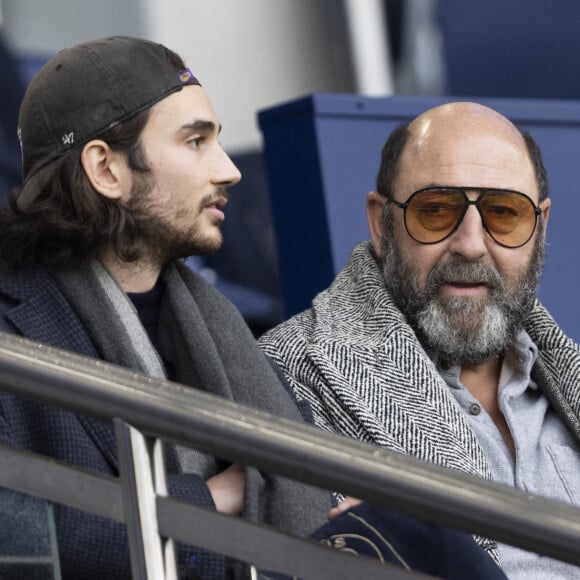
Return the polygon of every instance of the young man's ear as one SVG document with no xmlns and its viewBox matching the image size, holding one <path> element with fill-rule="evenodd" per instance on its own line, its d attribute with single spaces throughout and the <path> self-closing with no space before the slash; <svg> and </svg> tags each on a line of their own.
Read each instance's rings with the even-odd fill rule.
<svg viewBox="0 0 580 580">
<path fill-rule="evenodd" d="M 370 235 L 374 250 L 377 256 L 381 256 L 381 242 L 383 234 L 383 213 L 385 204 L 387 200 L 384 196 L 375 191 L 371 191 L 367 194 L 366 207 L 366 212 Z"/>
<path fill-rule="evenodd" d="M 105 141 L 97 139 L 88 142 L 83 148 L 81 155 L 81 164 L 93 188 L 106 198 L 119 200 L 130 192 L 132 175 L 123 153 L 112 150 Z"/>
</svg>

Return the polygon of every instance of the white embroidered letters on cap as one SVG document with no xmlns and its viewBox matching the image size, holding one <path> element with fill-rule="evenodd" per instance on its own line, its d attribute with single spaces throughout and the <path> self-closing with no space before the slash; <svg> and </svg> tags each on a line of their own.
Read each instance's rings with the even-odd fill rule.
<svg viewBox="0 0 580 580">
<path fill-rule="evenodd" d="M 64 135 L 63 134 L 62 140 L 64 145 L 72 145 L 74 142 L 74 134 L 75 133 L 71 132 Z"/>
</svg>

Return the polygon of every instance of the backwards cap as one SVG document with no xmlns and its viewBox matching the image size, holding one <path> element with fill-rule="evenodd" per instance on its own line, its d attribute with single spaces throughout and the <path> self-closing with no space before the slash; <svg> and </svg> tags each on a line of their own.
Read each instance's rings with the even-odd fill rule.
<svg viewBox="0 0 580 580">
<path fill-rule="evenodd" d="M 25 184 L 36 172 L 72 149 L 81 146 L 104 131 L 149 108 L 172 93 L 181 90 L 184 85 L 200 85 L 189 69 L 177 73 L 168 59 L 167 50 L 164 46 L 144 39 L 116 36 L 84 43 L 62 51 L 42 67 L 27 88 L 20 110 L 18 132 L 22 150 L 23 180 Z"/>
</svg>

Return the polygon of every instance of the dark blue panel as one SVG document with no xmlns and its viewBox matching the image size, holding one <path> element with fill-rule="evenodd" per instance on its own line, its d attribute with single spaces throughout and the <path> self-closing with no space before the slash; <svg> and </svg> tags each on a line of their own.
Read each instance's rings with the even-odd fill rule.
<svg viewBox="0 0 580 580">
<path fill-rule="evenodd" d="M 504 97 L 563 98 L 580 98 L 580 76 L 575 65 L 575 58 L 580 48 L 578 25 L 580 21 L 580 1 L 571 0 L 438 0 L 438 20 L 443 38 L 444 58 L 446 69 L 447 92 L 456 95 L 470 95 Z"/>
<path fill-rule="evenodd" d="M 285 265 L 279 270 L 286 315 L 297 311 L 304 303 L 303 297 L 305 288 L 322 288 L 334 274 L 322 180 L 313 112 L 310 99 L 286 105 L 283 115 L 265 114 L 263 118 L 267 126 L 268 138 L 263 146 L 271 192 L 278 192 L 270 198 L 274 219 L 279 262 Z"/>
<path fill-rule="evenodd" d="M 390 131 L 397 125 L 440 103 L 457 100 L 449 97 L 402 97 L 372 98 L 353 95 L 317 94 L 263 111 L 258 115 L 263 132 L 275 227 L 278 236 L 280 269 L 287 316 L 308 307 L 315 294 L 326 287 L 343 266 L 356 242 L 369 238 L 364 209 L 366 193 L 373 188 L 383 145 Z M 575 340 L 580 341 L 580 307 L 576 298 L 580 283 L 580 270 L 575 259 L 579 244 L 576 234 L 580 221 L 580 102 L 563 100 L 477 99 L 505 115 L 533 135 L 542 149 L 550 180 L 551 211 L 548 233 L 547 263 L 539 296 L 561 325 Z"/>
</svg>

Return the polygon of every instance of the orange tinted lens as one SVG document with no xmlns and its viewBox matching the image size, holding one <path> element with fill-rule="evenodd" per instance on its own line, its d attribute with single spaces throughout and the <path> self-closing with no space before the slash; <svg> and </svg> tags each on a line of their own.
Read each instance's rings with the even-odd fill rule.
<svg viewBox="0 0 580 580">
<path fill-rule="evenodd" d="M 489 232 L 496 241 L 507 246 L 517 247 L 527 242 L 535 229 L 536 219 L 535 209 L 532 201 L 524 195 L 514 192 L 486 192 L 479 201 L 482 214 Z"/>
<path fill-rule="evenodd" d="M 406 213 L 406 225 L 410 234 L 415 240 L 425 243 L 432 243 L 443 240 L 455 227 L 463 212 L 465 205 L 465 198 L 461 192 L 442 190 L 430 190 L 417 193 L 410 199 Z"/>
</svg>

